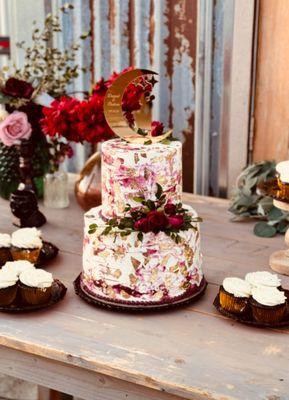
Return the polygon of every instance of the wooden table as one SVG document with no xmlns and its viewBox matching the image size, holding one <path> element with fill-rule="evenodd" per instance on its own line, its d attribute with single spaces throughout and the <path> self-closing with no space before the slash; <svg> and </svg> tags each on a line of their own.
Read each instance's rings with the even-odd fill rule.
<svg viewBox="0 0 289 400">
<path fill-rule="evenodd" d="M 163 313 L 131 315 L 111 312 L 95 308 L 85 303 L 74 294 L 72 282 L 81 270 L 83 214 L 73 199 L 71 206 L 65 210 L 44 210 L 49 222 L 42 228 L 44 238 L 58 245 L 61 250 L 59 257 L 49 266 L 49 270 L 68 286 L 68 294 L 62 302 L 50 310 L 24 315 L 1 314 L 0 333 L 0 372 L 45 386 L 89 400 L 128 400 L 227 399 L 255 399 L 280 400 L 289 399 L 288 381 L 289 341 L 289 330 L 265 330 L 243 326 L 218 314 L 211 305 L 224 276 L 243 276 L 247 271 L 269 270 L 268 259 L 272 251 L 283 247 L 283 237 L 264 239 L 256 237 L 252 234 L 253 223 L 231 223 L 227 211 L 228 201 L 185 194 L 184 200 L 193 205 L 204 219 L 201 230 L 204 256 L 204 270 L 209 284 L 206 294 L 200 301 L 182 309 Z M 7 202 L 1 200 L 0 205 L 0 232 L 13 232 Z M 283 277 L 283 283 L 289 287 L 289 278 Z"/>
</svg>

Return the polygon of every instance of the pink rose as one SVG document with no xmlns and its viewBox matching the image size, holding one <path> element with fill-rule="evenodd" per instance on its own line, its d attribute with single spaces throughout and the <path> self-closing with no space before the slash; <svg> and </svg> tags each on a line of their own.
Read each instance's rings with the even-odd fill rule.
<svg viewBox="0 0 289 400">
<path fill-rule="evenodd" d="M 0 140 L 4 145 L 9 146 L 14 145 L 16 141 L 23 139 L 29 139 L 32 133 L 32 129 L 26 114 L 22 112 L 15 111 L 6 117 L 4 121 L 0 123 Z"/>
</svg>

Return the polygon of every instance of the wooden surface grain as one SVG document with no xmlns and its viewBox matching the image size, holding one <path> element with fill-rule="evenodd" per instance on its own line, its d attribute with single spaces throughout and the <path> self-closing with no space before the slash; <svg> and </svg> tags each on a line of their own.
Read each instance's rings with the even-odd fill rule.
<svg viewBox="0 0 289 400">
<path fill-rule="evenodd" d="M 288 384 L 289 330 L 265 330 L 243 326 L 218 314 L 212 305 L 218 286 L 226 276 L 244 276 L 248 271 L 261 270 L 270 270 L 268 262 L 270 253 L 284 247 L 282 235 L 268 240 L 253 236 L 253 223 L 248 222 L 236 223 L 230 222 L 230 216 L 227 212 L 228 201 L 185 194 L 184 201 L 193 205 L 204 219 L 201 228 L 205 275 L 209 283 L 205 296 L 198 302 L 184 308 L 168 312 L 149 314 L 122 314 L 95 308 L 85 303 L 74 294 L 72 283 L 81 270 L 83 214 L 73 199 L 69 208 L 65 210 L 43 209 L 49 222 L 42 228 L 44 239 L 54 242 L 60 249 L 60 255 L 47 268 L 69 288 L 66 298 L 52 309 L 31 314 L 21 315 L 1 314 L 0 327 L 0 371 L 24 379 L 90 400 L 149 399 L 255 399 L 289 399 Z M 13 228 L 7 202 L 0 200 L 0 232 L 13 232 Z M 289 277 L 283 277 L 283 285 L 289 287 Z"/>
</svg>

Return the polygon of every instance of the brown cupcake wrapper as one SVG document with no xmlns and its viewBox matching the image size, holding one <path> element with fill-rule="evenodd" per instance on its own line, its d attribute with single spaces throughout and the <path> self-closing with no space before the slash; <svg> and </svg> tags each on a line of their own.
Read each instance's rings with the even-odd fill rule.
<svg viewBox="0 0 289 400">
<path fill-rule="evenodd" d="M 13 259 L 11 253 L 10 248 L 8 248 L 0 247 L 0 267 L 1 267 L 8 261 L 12 261 Z"/>
<path fill-rule="evenodd" d="M 16 284 L 12 286 L 6 288 L 0 289 L 0 306 L 7 306 L 12 304 L 16 298 L 17 294 L 18 285 Z"/>
<path fill-rule="evenodd" d="M 249 298 L 245 297 L 236 297 L 232 294 L 228 292 L 221 285 L 219 293 L 219 297 L 220 305 L 226 310 L 233 313 L 237 313 L 239 314 L 243 313 L 247 311 L 249 302 Z"/>
<path fill-rule="evenodd" d="M 26 285 L 21 282 L 19 282 L 19 289 L 21 297 L 24 302 L 28 304 L 35 305 L 43 304 L 49 301 L 50 298 L 52 293 L 52 286 L 51 286 L 47 288 L 40 288 L 30 287 Z"/>
<path fill-rule="evenodd" d="M 286 302 L 282 304 L 275 306 L 270 306 L 262 305 L 252 298 L 251 297 L 250 304 L 251 308 L 253 317 L 257 322 L 270 323 L 275 323 L 280 322 L 283 318 L 287 310 L 287 304 Z"/>
<path fill-rule="evenodd" d="M 34 264 L 37 262 L 40 254 L 41 248 L 31 249 L 21 249 L 14 246 L 12 246 L 10 250 L 14 261 L 22 260 L 26 260 L 29 261 Z"/>
</svg>

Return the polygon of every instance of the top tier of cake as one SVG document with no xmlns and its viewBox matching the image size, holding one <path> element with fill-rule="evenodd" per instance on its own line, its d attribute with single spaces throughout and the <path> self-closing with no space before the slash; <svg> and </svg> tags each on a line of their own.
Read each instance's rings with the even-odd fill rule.
<svg viewBox="0 0 289 400">
<path fill-rule="evenodd" d="M 175 202 L 181 201 L 182 183 L 182 146 L 180 142 L 173 141 L 168 144 L 157 143 L 148 145 L 128 143 L 120 139 L 115 139 L 105 142 L 102 146 L 102 213 L 106 217 L 122 216 L 127 203 L 132 207 L 138 207 L 141 205 L 133 199 L 137 197 L 143 197 L 147 200 L 155 200 L 156 188 L 156 183 L 161 185 L 168 201 Z"/>
</svg>

